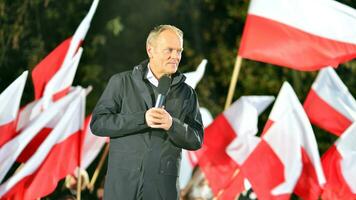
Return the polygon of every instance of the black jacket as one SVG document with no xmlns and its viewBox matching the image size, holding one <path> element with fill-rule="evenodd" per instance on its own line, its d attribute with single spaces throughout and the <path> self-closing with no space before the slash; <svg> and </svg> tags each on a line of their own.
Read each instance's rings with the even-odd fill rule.
<svg viewBox="0 0 356 200">
<path fill-rule="evenodd" d="M 181 154 L 181 149 L 196 150 L 201 147 L 203 139 L 203 127 L 196 94 L 194 90 L 184 82 L 185 77 L 177 71 L 172 77 L 172 84 L 166 98 L 165 107 L 172 117 L 173 121 L 172 127 L 167 131 L 160 129 L 155 129 L 149 128 L 145 122 L 145 113 L 149 108 L 153 107 L 154 101 L 146 75 L 147 71 L 147 61 L 137 66 L 131 71 L 120 73 L 113 76 L 110 80 L 105 90 L 97 104 L 94 110 L 91 124 L 91 129 L 94 134 L 100 136 L 110 136 L 110 149 L 104 196 L 105 199 L 137 199 L 137 195 L 138 191 L 144 191 L 144 199 L 149 196 L 156 195 L 162 199 L 178 199 L 178 190 L 179 186 L 177 177 L 179 173 Z"/>
</svg>

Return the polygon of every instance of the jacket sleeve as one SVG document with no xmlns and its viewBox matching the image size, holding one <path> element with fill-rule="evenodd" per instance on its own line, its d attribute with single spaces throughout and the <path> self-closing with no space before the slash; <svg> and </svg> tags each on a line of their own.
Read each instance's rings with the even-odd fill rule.
<svg viewBox="0 0 356 200">
<path fill-rule="evenodd" d="M 145 122 L 145 111 L 141 111 L 133 113 L 124 114 L 119 112 L 121 111 L 122 99 L 121 93 L 124 88 L 122 78 L 119 74 L 113 76 L 110 80 L 95 108 L 94 108 L 92 120 L 90 126 L 92 133 L 98 136 L 118 137 L 136 133 L 149 127 L 147 125 Z"/>
<path fill-rule="evenodd" d="M 168 131 L 168 134 L 171 140 L 178 146 L 185 149 L 190 150 L 197 150 L 201 148 L 203 140 L 203 135 L 204 131 L 198 102 L 196 94 L 192 88 L 192 93 L 191 97 L 188 103 L 188 107 L 191 107 L 187 111 L 184 121 L 182 121 L 176 118 L 173 118 L 173 122 L 171 127 Z"/>
</svg>

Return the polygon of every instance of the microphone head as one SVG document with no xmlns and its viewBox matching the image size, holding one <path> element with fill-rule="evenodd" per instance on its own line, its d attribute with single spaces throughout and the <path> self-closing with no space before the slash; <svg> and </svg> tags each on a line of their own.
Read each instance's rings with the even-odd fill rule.
<svg viewBox="0 0 356 200">
<path fill-rule="evenodd" d="M 163 75 L 159 80 L 158 89 L 158 93 L 161 94 L 166 95 L 170 87 L 171 83 L 171 78 L 167 75 Z"/>
</svg>

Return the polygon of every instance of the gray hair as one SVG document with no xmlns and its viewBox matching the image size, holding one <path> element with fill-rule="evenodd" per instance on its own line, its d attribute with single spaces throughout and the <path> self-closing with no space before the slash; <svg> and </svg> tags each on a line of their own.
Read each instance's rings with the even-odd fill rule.
<svg viewBox="0 0 356 200">
<path fill-rule="evenodd" d="M 156 40 L 159 34 L 166 30 L 170 30 L 177 34 L 182 41 L 183 39 L 183 32 L 178 28 L 172 25 L 160 25 L 155 27 L 154 28 L 154 29 L 150 31 L 150 32 L 147 38 L 146 42 L 146 46 L 153 43 L 151 42 L 155 40 Z"/>
</svg>

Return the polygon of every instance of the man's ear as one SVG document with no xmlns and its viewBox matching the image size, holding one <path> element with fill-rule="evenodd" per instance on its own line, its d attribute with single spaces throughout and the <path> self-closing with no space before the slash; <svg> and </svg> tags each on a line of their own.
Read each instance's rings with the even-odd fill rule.
<svg viewBox="0 0 356 200">
<path fill-rule="evenodd" d="M 153 52 L 152 46 L 148 44 L 146 47 L 146 51 L 149 58 L 152 58 L 152 50 Z"/>
</svg>

